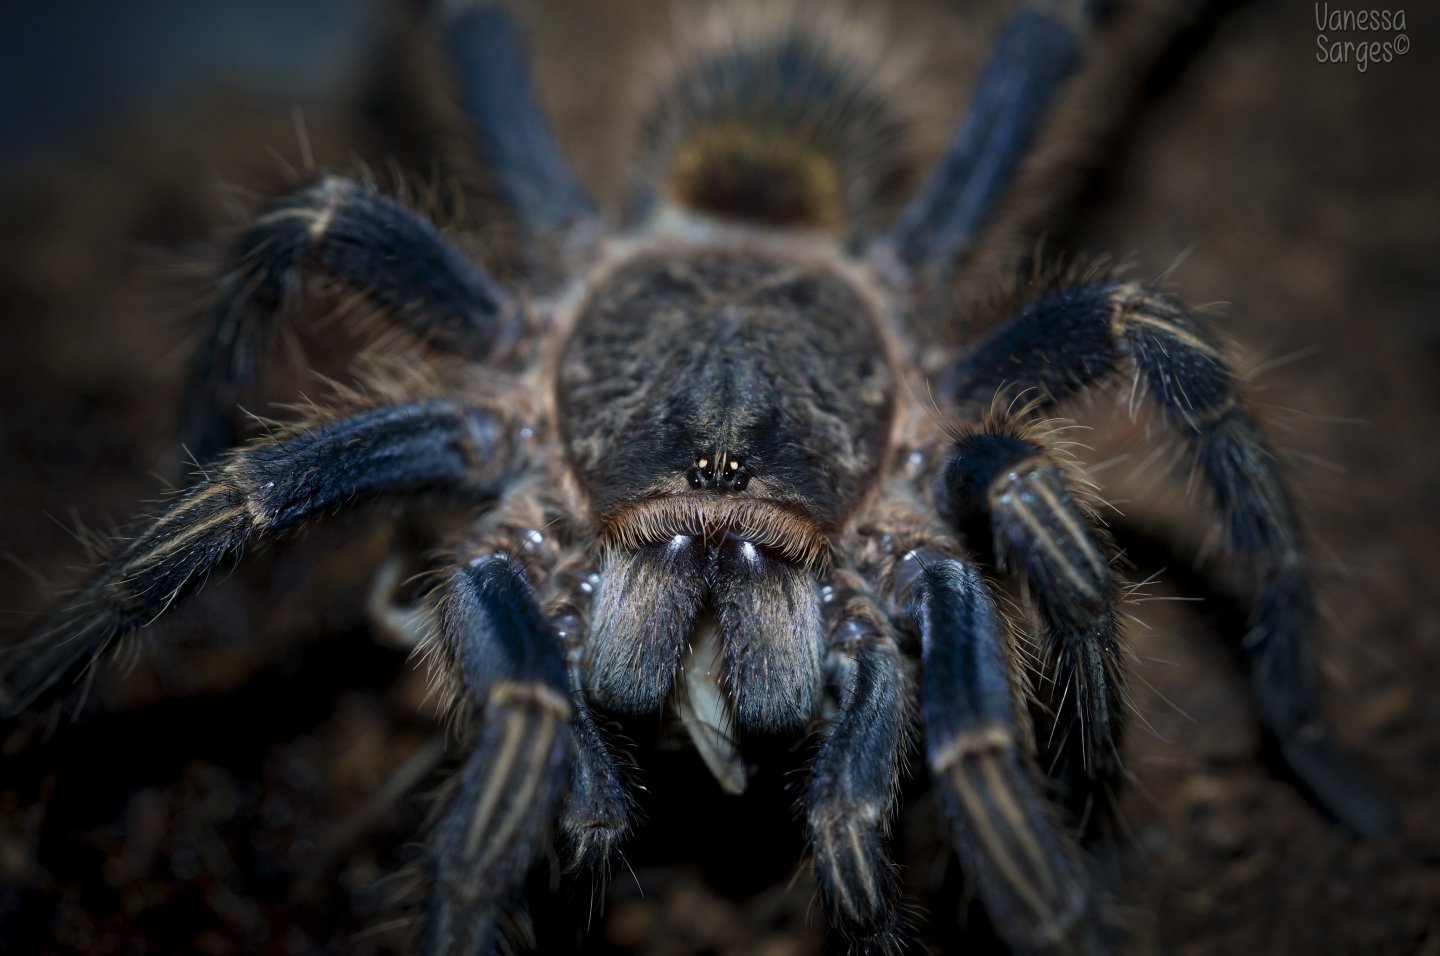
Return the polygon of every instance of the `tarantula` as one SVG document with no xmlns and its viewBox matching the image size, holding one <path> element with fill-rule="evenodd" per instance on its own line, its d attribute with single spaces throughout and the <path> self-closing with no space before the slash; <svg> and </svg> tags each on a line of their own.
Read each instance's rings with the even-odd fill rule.
<svg viewBox="0 0 1440 956">
<path fill-rule="evenodd" d="M 422 864 L 430 886 L 417 944 L 424 953 L 485 953 L 554 835 L 573 870 L 601 872 L 633 828 L 629 776 L 610 729 L 664 714 L 690 737 L 722 788 L 744 789 L 751 743 L 819 732 L 802 799 L 817 880 L 832 925 L 859 950 L 892 951 L 905 941 L 905 906 L 887 846 L 910 736 L 916 735 L 961 863 L 1001 938 L 1016 950 L 1101 952 L 1112 943 L 1080 845 L 1110 798 L 1124 707 L 1117 554 L 1079 467 L 1061 453 L 1047 425 L 1073 400 L 1126 375 L 1188 452 L 1212 499 L 1229 561 L 1253 582 L 1251 629 L 1242 639 L 1261 721 L 1294 776 L 1324 809 L 1361 834 L 1384 832 L 1389 812 L 1352 774 L 1322 720 L 1308 638 L 1314 618 L 1311 575 L 1293 504 L 1215 337 L 1200 318 L 1151 285 L 1099 272 L 1056 274 L 983 334 L 958 346 L 926 333 L 953 310 L 943 291 L 986 228 L 1100 18 L 1099 3 L 1076 0 L 1024 4 L 1004 27 L 944 158 L 891 223 L 881 221 L 898 127 L 878 85 L 792 19 L 717 42 L 682 70 L 644 129 L 643 181 L 620 226 L 603 219 L 558 152 L 531 88 L 521 35 L 501 5 L 479 0 L 447 8 L 443 28 L 474 139 L 527 248 L 527 276 L 504 289 L 417 214 L 365 184 L 329 174 L 270 203 L 246 226 L 218 288 L 194 366 L 189 436 L 206 470 L 0 663 L 0 706 L 14 715 L 125 636 L 145 628 L 246 548 L 377 495 L 427 502 L 437 493 L 477 505 L 478 517 L 448 540 L 454 559 L 426 620 L 396 612 L 396 627 L 417 632 L 449 709 L 466 732 L 466 756 L 431 827 Z M 230 414 L 256 370 L 258 341 L 307 282 L 358 300 L 421 338 L 437 362 L 223 452 Z M 1020 583 L 1026 611 L 1008 622 L 996 589 Z"/>
</svg>

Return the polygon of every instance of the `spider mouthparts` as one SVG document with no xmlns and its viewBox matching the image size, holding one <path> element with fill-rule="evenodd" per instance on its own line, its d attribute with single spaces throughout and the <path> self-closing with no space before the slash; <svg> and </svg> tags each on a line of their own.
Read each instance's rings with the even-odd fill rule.
<svg viewBox="0 0 1440 956">
<path fill-rule="evenodd" d="M 735 773 L 737 757 L 727 737 L 732 730 L 769 735 L 797 731 L 812 719 L 820 697 L 820 660 L 825 638 L 816 573 L 761 549 L 741 536 L 727 535 L 716 545 L 692 535 L 676 534 L 669 540 L 610 555 L 594 610 L 585 667 L 590 698 L 608 709 L 638 715 L 656 713 L 672 695 L 681 718 L 712 771 L 726 788 L 743 787 L 743 775 Z"/>
<path fill-rule="evenodd" d="M 828 537 L 811 516 L 798 509 L 768 499 L 682 494 L 641 500 L 605 518 L 598 535 L 605 550 L 633 552 L 653 545 L 674 543 L 679 538 L 695 538 L 711 548 L 718 548 L 733 539 L 808 571 L 821 571 L 828 566 L 830 547 Z"/>
</svg>

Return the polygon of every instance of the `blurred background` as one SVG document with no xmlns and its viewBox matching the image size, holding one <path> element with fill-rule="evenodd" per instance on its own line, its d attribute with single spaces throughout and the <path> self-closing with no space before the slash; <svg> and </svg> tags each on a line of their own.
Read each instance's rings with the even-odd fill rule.
<svg viewBox="0 0 1440 956">
<path fill-rule="evenodd" d="M 1026 228 L 1062 252 L 1132 255 L 1141 276 L 1168 269 L 1189 302 L 1226 304 L 1216 319 L 1257 369 L 1254 397 L 1300 491 L 1326 588 L 1321 650 L 1332 722 L 1404 813 L 1400 837 L 1363 845 L 1330 825 L 1261 762 L 1245 685 L 1225 648 L 1236 626 L 1221 604 L 1150 600 L 1131 606 L 1135 663 L 1122 848 L 1104 856 L 1134 953 L 1440 953 L 1440 693 L 1437 428 L 1440 424 L 1440 16 L 1407 7 L 1408 51 L 1386 64 L 1317 62 L 1317 5 L 1297 0 L 1210 3 L 1142 3 L 1106 34 L 1075 107 L 1086 148 L 1070 149 L 1047 213 Z M 186 352 L 221 235 L 304 164 L 442 187 L 444 217 L 475 228 L 461 238 L 485 261 L 503 259 L 504 228 L 486 217 L 445 118 L 426 98 L 435 56 L 414 8 L 385 0 L 75 2 L 0 7 L 0 628 L 11 638 L 86 566 L 83 529 L 123 524 L 185 471 L 172 437 Z M 0 953 L 398 952 L 404 947 L 397 899 L 442 761 L 422 674 L 369 634 L 362 611 L 369 578 L 396 534 L 380 511 L 321 526 L 206 588 L 127 672 L 96 683 L 98 705 L 48 739 L 34 719 L 0 731 Z M 650 827 L 629 854 L 587 939 L 595 952 L 819 954 L 821 917 L 783 780 L 740 801 L 713 794 L 687 757 L 660 753 L 645 779 Z M 558 0 L 524 7 L 541 97 L 583 181 L 613 207 L 625 182 L 624 119 L 648 48 L 665 43 L 673 18 L 659 0 L 582 4 Z M 916 59 L 921 153 L 942 144 L 1003 5 L 910 1 L 890 6 L 890 43 Z M 927 911 L 926 945 L 950 952 L 966 913 L 951 857 L 918 822 L 898 835 L 909 886 Z M 1125 427 L 1094 440 L 1102 480 L 1142 542 L 1159 530 L 1199 540 L 1185 496 L 1126 479 Z M 548 951 L 574 951 L 589 910 L 589 887 L 568 885 L 535 916 Z M 1194 594 L 1186 558 L 1135 549 L 1133 573 L 1153 599 Z"/>
<path fill-rule="evenodd" d="M 376 39 L 378 1 L 305 0 L 302 4 L 265 0 L 254 3 L 185 3 L 178 0 L 144 0 L 121 7 L 96 0 L 75 0 L 62 10 L 35 5 L 8 5 L 0 22 L 0 47 L 6 70 L 0 106 L 6 119 L 1 160 L 11 169 L 57 151 L 94 146 L 139 119 L 194 109 L 220 90 L 259 101 L 336 104 L 354 87 Z"/>
</svg>

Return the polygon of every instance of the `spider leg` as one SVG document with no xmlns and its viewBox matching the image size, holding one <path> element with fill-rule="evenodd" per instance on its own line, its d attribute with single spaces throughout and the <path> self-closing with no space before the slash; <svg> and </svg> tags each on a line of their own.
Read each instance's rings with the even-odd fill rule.
<svg viewBox="0 0 1440 956">
<path fill-rule="evenodd" d="M 115 552 L 87 585 L 31 629 L 30 636 L 0 655 L 0 714 L 13 716 L 79 664 L 98 655 L 112 642 L 146 626 L 199 586 L 212 571 L 239 555 L 246 546 L 297 527 L 312 517 L 376 495 L 414 493 L 433 489 L 492 495 L 513 464 L 508 414 L 457 400 L 433 399 L 409 404 L 378 407 L 340 419 L 293 427 L 235 450 Z"/>
<path fill-rule="evenodd" d="M 307 279 L 317 280 L 415 333 L 425 344 L 440 351 L 472 359 L 484 358 L 515 335 L 521 315 L 517 304 L 428 221 L 370 187 L 342 177 L 327 176 L 275 200 L 254 217 L 231 250 L 228 268 L 205 318 L 202 342 L 192 361 L 181 436 L 197 459 L 206 463 L 234 443 L 230 417 L 257 375 L 260 353 L 277 320 L 298 298 Z"/>
<path fill-rule="evenodd" d="M 1051 733 L 1042 732 L 1038 743 L 1043 767 L 1056 782 L 1075 820 L 1087 827 L 1103 818 L 1107 786 L 1118 770 L 1118 741 L 1123 713 L 1120 626 L 1115 607 L 1117 586 L 1111 567 L 1112 543 L 1093 515 L 1078 502 L 1051 451 L 1014 429 L 998 425 L 963 437 L 953 447 L 938 490 L 943 513 L 1004 572 L 1025 580 L 1041 621 L 1042 678 L 1037 688 L 1053 722 Z"/>
<path fill-rule="evenodd" d="M 916 273 L 948 272 L 987 225 L 1049 114 L 1058 93 L 1080 65 L 1087 32 L 1101 14 L 1102 4 L 1089 0 L 1033 0 L 1016 11 L 1002 29 L 981 74 L 967 112 L 938 167 L 884 235 L 875 244 Z"/>
<path fill-rule="evenodd" d="M 564 240 L 569 233 L 597 219 L 597 211 L 559 151 L 534 91 L 524 37 L 500 0 L 459 0 L 445 5 L 453 12 L 442 27 L 463 103 L 477 147 L 499 191 L 529 240 Z"/>
<path fill-rule="evenodd" d="M 1128 362 L 1168 424 L 1186 442 L 1223 518 L 1224 543 L 1253 579 L 1252 628 L 1241 641 L 1261 722 L 1291 771 L 1322 808 L 1358 834 L 1376 836 L 1394 828 L 1394 814 L 1387 802 L 1369 789 L 1335 744 L 1322 716 L 1316 671 L 1308 638 L 1315 614 L 1311 573 L 1295 511 L 1265 439 L 1244 408 L 1236 380 L 1213 337 L 1195 317 L 1147 287 L 1133 283 L 1097 282 L 1049 291 L 1003 322 L 943 375 L 944 390 L 963 406 L 990 403 L 997 394 L 1032 388 L 1038 393 L 1038 408 L 1047 408 L 1106 379 Z"/>
<path fill-rule="evenodd" d="M 815 759 L 805 800 L 810 843 L 820 892 L 832 917 L 860 951 L 892 952 L 898 948 L 903 930 L 900 879 L 886 846 L 894 814 L 910 723 L 909 689 L 902 653 L 879 611 L 858 598 L 850 600 L 831 632 L 829 649 L 840 705 Z"/>
<path fill-rule="evenodd" d="M 633 805 L 621 763 L 605 737 L 591 709 L 584 702 L 577 680 L 572 680 L 571 689 L 575 710 L 572 726 L 574 750 L 569 786 L 559 813 L 557 828 L 568 857 L 568 869 L 603 874 L 632 827 Z"/>
<path fill-rule="evenodd" d="M 454 703 L 477 723 L 467 758 L 445 806 L 429 834 L 427 864 L 434 886 L 422 925 L 420 951 L 431 956 L 459 954 L 486 956 L 495 948 L 498 916 L 517 894 L 529 869 L 538 860 L 561 801 L 574 746 L 569 682 L 559 642 L 536 601 L 524 572 L 508 557 L 496 555 L 477 559 L 455 573 L 439 610 L 434 653 L 454 680 L 459 699 Z"/>
<path fill-rule="evenodd" d="M 462 545 L 462 556 L 523 555 L 529 582 L 565 659 L 570 700 L 572 753 L 569 781 L 555 825 L 568 870 L 596 873 L 602 880 L 613 857 L 632 828 L 633 809 L 623 760 L 613 750 L 584 695 L 583 654 L 594 594 L 601 580 L 586 534 L 576 534 L 570 509 L 547 492 L 559 484 L 558 476 L 530 474 L 528 483 L 508 488 L 505 496 L 482 517 L 472 537 Z"/>
<path fill-rule="evenodd" d="M 920 715 L 925 734 L 927 760 L 966 869 L 992 921 L 1007 944 L 1025 951 L 1090 953 L 1104 950 L 1084 869 L 1072 839 L 1051 817 L 1025 744 L 1017 713 L 1003 625 L 993 598 L 976 567 L 932 551 L 910 551 L 895 572 L 895 590 L 904 625 L 918 633 L 921 644 Z"/>
</svg>

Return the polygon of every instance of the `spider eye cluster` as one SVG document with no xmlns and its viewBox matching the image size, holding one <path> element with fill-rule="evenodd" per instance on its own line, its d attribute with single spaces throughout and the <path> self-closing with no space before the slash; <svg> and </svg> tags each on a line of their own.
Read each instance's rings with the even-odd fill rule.
<svg viewBox="0 0 1440 956">
<path fill-rule="evenodd" d="M 753 476 L 747 458 L 714 451 L 706 451 L 695 454 L 692 465 L 686 470 L 686 482 L 693 489 L 713 489 L 739 492 L 745 490 Z"/>
</svg>

